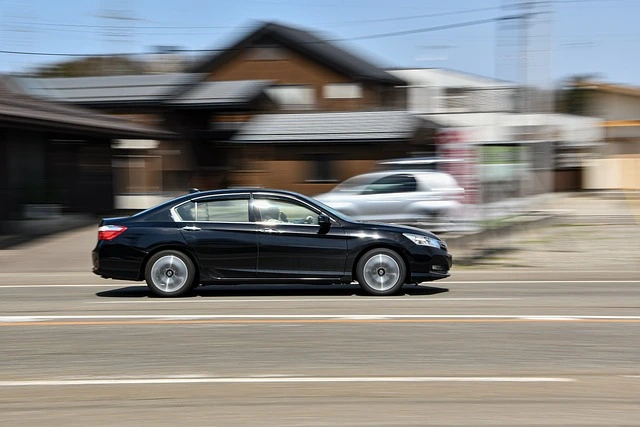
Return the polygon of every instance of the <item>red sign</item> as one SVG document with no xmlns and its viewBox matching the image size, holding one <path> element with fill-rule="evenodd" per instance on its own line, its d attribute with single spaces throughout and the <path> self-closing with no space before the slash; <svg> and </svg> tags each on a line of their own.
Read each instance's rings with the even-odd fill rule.
<svg viewBox="0 0 640 427">
<path fill-rule="evenodd" d="M 465 190 L 464 204 L 475 204 L 479 202 L 479 185 L 478 174 L 476 166 L 477 162 L 477 157 L 476 148 L 466 138 L 465 132 L 458 130 L 446 130 L 438 133 L 436 137 L 436 141 L 438 156 L 440 158 L 454 161 L 444 163 L 441 169 L 455 177 L 458 182 Z"/>
</svg>

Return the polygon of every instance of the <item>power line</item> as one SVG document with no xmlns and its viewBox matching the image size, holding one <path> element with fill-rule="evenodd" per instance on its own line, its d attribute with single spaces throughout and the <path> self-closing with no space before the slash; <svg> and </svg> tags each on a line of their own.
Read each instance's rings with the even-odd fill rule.
<svg viewBox="0 0 640 427">
<path fill-rule="evenodd" d="M 500 10 L 500 7 L 483 7 L 485 8 L 466 9 L 454 11 L 425 14 L 407 16 L 384 18 L 361 20 L 348 21 L 333 23 L 326 23 L 323 25 L 329 26 L 348 25 L 364 23 L 368 23 L 385 22 L 406 20 L 428 18 L 463 14 L 474 13 L 478 12 Z"/>
<path fill-rule="evenodd" d="M 416 34 L 479 25 L 498 21 L 519 18 L 516 16 L 504 16 L 506 17 L 491 18 L 444 25 L 429 27 L 425 27 L 402 31 L 371 34 L 367 35 L 345 38 L 319 40 L 315 42 L 306 42 L 305 44 L 364 40 L 399 36 L 412 34 Z M 126 56 L 148 55 L 148 52 L 111 54 L 89 54 L 67 53 L 35 52 L 4 50 L 0 50 L 0 54 L 30 55 L 37 56 L 42 56 L 93 57 Z M 193 52 L 215 52 L 226 51 L 230 49 L 176 49 L 175 52 L 182 52 L 186 53 Z"/>
<path fill-rule="evenodd" d="M 9 24 L 38 26 L 51 27 L 75 28 L 98 29 L 110 29 L 127 30 L 131 29 L 140 30 L 171 29 L 237 29 L 239 26 L 211 26 L 153 25 L 127 25 L 105 24 L 101 25 L 73 24 L 45 22 L 9 22 Z M 448 16 L 490 11 L 500 10 L 500 7 L 482 7 L 484 8 L 465 9 L 443 12 L 395 17 L 337 22 L 328 22 L 320 25 L 324 26 L 343 25 L 366 23 L 386 22 L 437 17 Z M 581 0 L 572 0 L 576 2 Z"/>
<path fill-rule="evenodd" d="M 505 19 L 513 19 L 510 17 L 504 17 L 502 18 L 491 18 L 465 22 L 431 27 L 427 27 L 409 30 L 394 32 L 381 33 L 352 37 L 343 39 L 327 40 L 330 41 L 345 41 L 362 40 L 380 38 L 392 37 L 404 35 L 423 33 L 442 30 L 465 27 L 479 25 L 499 21 Z"/>
</svg>

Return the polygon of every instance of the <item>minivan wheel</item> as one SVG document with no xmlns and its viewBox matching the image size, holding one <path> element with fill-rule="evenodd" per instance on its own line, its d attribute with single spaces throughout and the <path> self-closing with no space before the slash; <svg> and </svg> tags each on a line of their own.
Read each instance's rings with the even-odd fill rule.
<svg viewBox="0 0 640 427">
<path fill-rule="evenodd" d="M 148 261 L 145 268 L 145 278 L 150 291 L 157 296 L 168 297 L 174 297 L 181 296 L 188 292 L 192 289 L 196 272 L 194 264 L 188 256 L 181 252 L 173 250 L 165 250 L 154 254 Z"/>
<path fill-rule="evenodd" d="M 369 251 L 362 256 L 358 262 L 356 268 L 356 278 L 362 288 L 369 294 L 382 296 L 394 294 L 398 292 L 404 283 L 406 272 L 405 264 L 400 255 L 394 251 L 386 248 L 377 248 Z"/>
</svg>

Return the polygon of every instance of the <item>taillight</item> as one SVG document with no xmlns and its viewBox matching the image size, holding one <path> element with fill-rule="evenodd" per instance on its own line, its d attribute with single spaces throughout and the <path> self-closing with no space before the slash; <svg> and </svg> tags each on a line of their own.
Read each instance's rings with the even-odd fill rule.
<svg viewBox="0 0 640 427">
<path fill-rule="evenodd" d="M 108 241 L 112 240 L 127 230 L 127 226 L 111 225 L 107 225 L 99 227 L 98 232 L 98 240 L 104 240 Z"/>
</svg>

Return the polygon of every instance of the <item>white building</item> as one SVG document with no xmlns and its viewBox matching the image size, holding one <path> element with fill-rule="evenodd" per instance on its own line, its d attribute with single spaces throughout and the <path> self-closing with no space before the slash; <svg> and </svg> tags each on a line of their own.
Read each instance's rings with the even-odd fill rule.
<svg viewBox="0 0 640 427">
<path fill-rule="evenodd" d="M 444 150 L 440 154 L 449 155 L 474 153 L 476 175 L 479 179 L 480 198 L 486 202 L 504 198 L 523 196 L 553 191 L 576 190 L 582 188 L 582 159 L 590 156 L 603 138 L 601 119 L 550 113 L 519 113 L 525 91 L 513 83 L 445 69 L 402 69 L 389 72 L 408 82 L 408 108 L 414 113 L 448 127 L 442 142 L 447 145 L 452 142 L 474 150 Z M 536 99 L 528 99 L 527 104 L 535 108 Z M 527 91 L 526 97 L 533 98 L 537 92 Z"/>
</svg>

